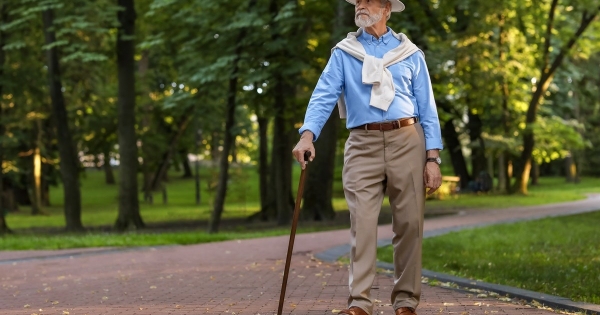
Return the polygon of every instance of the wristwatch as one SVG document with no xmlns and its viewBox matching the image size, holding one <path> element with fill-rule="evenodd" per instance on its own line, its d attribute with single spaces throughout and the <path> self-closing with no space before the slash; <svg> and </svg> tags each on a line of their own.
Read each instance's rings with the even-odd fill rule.
<svg viewBox="0 0 600 315">
<path fill-rule="evenodd" d="M 442 163 L 441 158 L 439 157 L 430 157 L 432 158 L 428 158 L 427 157 L 426 162 L 433 162 L 439 165 Z"/>
</svg>

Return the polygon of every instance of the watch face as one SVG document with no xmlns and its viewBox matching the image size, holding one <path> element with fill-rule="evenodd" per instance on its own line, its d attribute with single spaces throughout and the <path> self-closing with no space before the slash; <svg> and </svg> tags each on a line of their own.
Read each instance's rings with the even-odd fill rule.
<svg viewBox="0 0 600 315">
<path fill-rule="evenodd" d="M 442 162 L 440 157 L 438 157 L 437 156 L 436 161 L 437 164 L 441 164 Z"/>
</svg>

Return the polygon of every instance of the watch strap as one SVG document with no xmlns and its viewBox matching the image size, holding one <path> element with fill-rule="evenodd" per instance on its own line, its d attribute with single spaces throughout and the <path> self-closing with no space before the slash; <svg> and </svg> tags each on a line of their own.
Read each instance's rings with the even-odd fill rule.
<svg viewBox="0 0 600 315">
<path fill-rule="evenodd" d="M 438 161 L 438 159 L 436 158 L 431 157 L 433 158 L 428 158 L 427 157 L 426 162 L 433 162 L 437 164 L 439 164 Z"/>
</svg>

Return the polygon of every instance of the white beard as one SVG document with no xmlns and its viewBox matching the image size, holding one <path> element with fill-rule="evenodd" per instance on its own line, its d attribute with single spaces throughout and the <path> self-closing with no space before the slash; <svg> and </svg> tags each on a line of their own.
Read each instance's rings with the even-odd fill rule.
<svg viewBox="0 0 600 315">
<path fill-rule="evenodd" d="M 379 12 L 371 16 L 372 15 L 363 16 L 365 15 L 357 16 L 355 18 L 355 23 L 358 27 L 365 28 L 370 27 L 377 23 L 382 19 L 383 15 L 383 7 Z"/>
</svg>

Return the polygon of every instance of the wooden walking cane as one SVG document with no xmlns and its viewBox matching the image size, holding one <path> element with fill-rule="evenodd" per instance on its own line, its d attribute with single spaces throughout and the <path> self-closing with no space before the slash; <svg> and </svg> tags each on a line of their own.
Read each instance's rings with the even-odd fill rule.
<svg viewBox="0 0 600 315">
<path fill-rule="evenodd" d="M 290 264 L 293 248 L 296 231 L 296 228 L 299 217 L 300 210 L 300 206 L 302 198 L 304 186 L 305 176 L 305 172 L 308 167 L 305 167 L 301 172 L 296 200 L 291 229 L 289 241 L 283 278 L 278 310 L 277 314 L 280 315 L 282 314 L 283 305 L 288 277 Z M 307 166 L 309 157 L 310 159 L 311 152 L 307 150 L 304 155 L 304 162 Z"/>
</svg>

